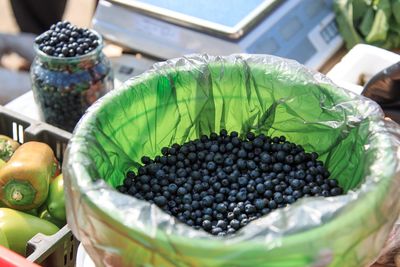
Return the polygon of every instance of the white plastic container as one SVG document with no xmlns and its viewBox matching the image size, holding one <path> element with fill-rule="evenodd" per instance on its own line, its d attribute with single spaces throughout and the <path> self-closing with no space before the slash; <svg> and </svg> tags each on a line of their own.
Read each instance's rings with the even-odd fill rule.
<svg viewBox="0 0 400 267">
<path fill-rule="evenodd" d="M 327 75 L 333 82 L 342 87 L 352 91 L 360 95 L 364 87 L 359 84 L 360 77 L 363 76 L 368 80 L 375 74 L 387 67 L 400 61 L 400 55 L 378 47 L 362 44 L 360 44 L 355 46 L 342 58 L 340 62 L 333 67 L 327 74 Z"/>
</svg>

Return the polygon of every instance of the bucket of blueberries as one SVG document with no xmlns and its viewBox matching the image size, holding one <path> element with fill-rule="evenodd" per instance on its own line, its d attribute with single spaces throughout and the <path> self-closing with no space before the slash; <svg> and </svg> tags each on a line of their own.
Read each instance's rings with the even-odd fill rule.
<svg viewBox="0 0 400 267">
<path fill-rule="evenodd" d="M 367 266 L 375 260 L 400 212 L 398 197 L 400 193 L 400 126 L 386 118 L 376 103 L 338 87 L 321 74 L 311 71 L 294 61 L 266 55 L 235 55 L 224 57 L 204 55 L 192 55 L 156 64 L 153 68 L 125 83 L 123 87 L 106 95 L 90 108 L 79 123 L 67 148 L 63 165 L 69 225 L 97 266 L 197 266 L 201 267 L 228 266 Z"/>
<path fill-rule="evenodd" d="M 66 21 L 53 24 L 50 29 L 37 37 L 35 41 L 34 48 L 36 52 L 36 56 L 31 68 L 31 73 L 32 87 L 35 99 L 39 107 L 41 118 L 48 123 L 71 132 L 87 108 L 107 92 L 113 89 L 113 75 L 110 63 L 102 51 L 103 45 L 102 37 L 97 32 L 87 29 L 79 28 Z"/>
</svg>

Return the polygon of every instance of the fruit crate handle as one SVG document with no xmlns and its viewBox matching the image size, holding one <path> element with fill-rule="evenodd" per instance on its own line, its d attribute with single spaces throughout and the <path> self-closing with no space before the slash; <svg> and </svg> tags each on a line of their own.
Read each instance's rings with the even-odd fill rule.
<svg viewBox="0 0 400 267">
<path fill-rule="evenodd" d="M 27 248 L 27 256 L 28 254 L 27 260 L 31 262 L 35 262 L 40 264 L 42 262 L 58 248 L 60 247 L 60 243 L 62 243 L 71 238 L 72 234 L 70 229 L 68 225 L 66 225 L 55 234 L 50 236 L 48 236 L 40 233 L 36 235 L 28 241 Z"/>
</svg>

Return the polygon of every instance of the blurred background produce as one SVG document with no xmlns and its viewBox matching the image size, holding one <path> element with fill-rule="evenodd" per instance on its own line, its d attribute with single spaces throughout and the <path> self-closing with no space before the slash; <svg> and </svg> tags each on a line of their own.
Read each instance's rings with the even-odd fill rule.
<svg viewBox="0 0 400 267">
<path fill-rule="evenodd" d="M 0 51 L 0 79 L 2 82 L 2 88 L 0 91 L 0 104 L 4 104 L 27 92 L 31 89 L 29 74 L 29 66 L 34 54 L 32 43 L 24 41 L 25 36 L 16 41 L 26 48 L 26 50 L 30 50 L 32 55 L 29 60 L 14 52 L 14 53 L 2 55 Z M 81 27 L 88 27 L 95 7 L 95 0 L 86 0 L 82 1 L 78 0 L 70 0 L 66 1 L 62 0 L 61 2 L 66 2 L 64 13 L 61 14 L 62 19 L 66 19 Z M 0 16 L 1 20 L 0 27 L 0 34 L 16 34 L 20 32 L 19 26 L 12 10 L 11 1 L 7 0 L 0 0 Z M 56 21 L 48 20 L 47 23 L 53 23 L 58 21 L 56 16 Z M 47 13 L 53 13 L 49 11 L 50 7 L 47 7 Z M 39 0 L 35 2 L 40 2 L 43 0 Z M 60 15 L 60 11 L 58 11 L 58 16 Z M 21 3 L 25 1 L 17 1 Z"/>
<path fill-rule="evenodd" d="M 396 0 L 335 0 L 334 8 L 339 29 L 348 49 L 359 43 L 365 43 L 388 49 L 400 48 L 400 1 Z"/>
</svg>

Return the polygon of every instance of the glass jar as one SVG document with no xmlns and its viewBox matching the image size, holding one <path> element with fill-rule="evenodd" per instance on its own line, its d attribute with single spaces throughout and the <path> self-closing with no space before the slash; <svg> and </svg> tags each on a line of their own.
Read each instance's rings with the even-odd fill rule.
<svg viewBox="0 0 400 267">
<path fill-rule="evenodd" d="M 87 54 L 73 57 L 58 57 L 50 56 L 41 51 L 35 43 L 35 47 L 36 57 L 31 67 L 31 78 L 33 91 L 35 100 L 38 105 L 41 118 L 48 123 L 71 132 L 88 107 L 107 92 L 113 89 L 113 74 L 110 62 L 102 52 L 103 44 L 102 37 L 94 31 L 92 31 L 99 39 L 99 44 L 97 48 Z"/>
</svg>

